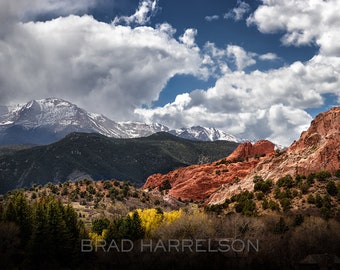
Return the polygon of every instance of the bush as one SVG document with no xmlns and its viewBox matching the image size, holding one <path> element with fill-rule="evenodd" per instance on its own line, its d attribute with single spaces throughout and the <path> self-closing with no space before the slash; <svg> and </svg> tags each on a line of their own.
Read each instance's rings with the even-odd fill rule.
<svg viewBox="0 0 340 270">
<path fill-rule="evenodd" d="M 277 234 L 282 234 L 289 230 L 289 228 L 286 224 L 283 218 L 284 217 L 280 217 L 279 221 L 276 224 L 273 230 L 274 233 Z"/>
<path fill-rule="evenodd" d="M 300 214 L 299 214 L 295 216 L 293 224 L 294 226 L 298 226 L 302 224 L 304 220 L 304 217 Z"/>
<path fill-rule="evenodd" d="M 291 199 L 289 198 L 282 198 L 281 200 L 280 198 L 280 203 L 282 208 L 284 212 L 288 211 L 291 207 Z"/>
<path fill-rule="evenodd" d="M 338 178 L 340 178 L 340 169 L 338 169 L 337 171 L 336 169 L 334 176 Z"/>
<path fill-rule="evenodd" d="M 311 194 L 309 194 L 307 198 L 307 202 L 310 204 L 315 204 L 315 199 L 313 195 Z"/>
<path fill-rule="evenodd" d="M 309 186 L 307 183 L 308 182 L 304 182 L 300 183 L 299 187 L 302 193 L 302 194 L 306 194 L 308 192 Z"/>
<path fill-rule="evenodd" d="M 254 187 L 254 191 L 261 191 L 266 194 L 269 193 L 272 187 L 272 182 L 271 180 L 267 180 L 265 181 L 259 181 L 255 183 Z"/>
<path fill-rule="evenodd" d="M 331 216 L 331 210 L 328 208 L 324 206 L 322 206 L 320 210 L 321 215 L 326 219 L 329 219 Z"/>
<path fill-rule="evenodd" d="M 317 172 L 315 176 L 317 180 L 318 179 L 320 181 L 326 181 L 329 177 L 330 179 L 331 175 L 329 171 L 319 171 L 321 172 Z"/>
<path fill-rule="evenodd" d="M 304 175 L 301 175 L 297 174 L 295 178 L 295 185 L 299 185 L 302 181 L 302 180 L 306 178 Z"/>
<path fill-rule="evenodd" d="M 332 180 L 328 182 L 326 186 L 326 189 L 329 195 L 334 196 L 336 196 L 338 192 L 337 188 L 334 181 Z"/>
<path fill-rule="evenodd" d="M 315 177 L 316 179 L 316 174 L 314 173 L 310 173 L 307 177 L 307 183 L 308 185 L 312 185 L 314 182 Z"/>
<path fill-rule="evenodd" d="M 105 181 L 103 184 L 103 188 L 107 190 L 110 190 L 112 187 L 112 183 L 109 181 Z"/>
<path fill-rule="evenodd" d="M 253 179 L 254 184 L 255 183 L 259 182 L 263 182 L 264 180 L 262 177 L 262 176 L 255 175 Z"/>
<path fill-rule="evenodd" d="M 86 187 L 86 189 L 89 193 L 93 195 L 96 194 L 96 191 L 94 187 L 90 185 Z"/>
<path fill-rule="evenodd" d="M 214 205 L 206 206 L 205 209 L 206 212 L 212 212 L 218 214 L 216 215 L 220 215 L 222 213 L 224 206 L 223 208 L 223 204 L 216 204 L 218 205 Z"/>
<path fill-rule="evenodd" d="M 168 190 L 171 189 L 172 186 L 171 185 L 168 179 L 164 181 L 163 181 L 160 187 L 159 186 L 159 190 L 160 192 L 164 190 Z"/>
<path fill-rule="evenodd" d="M 280 187 L 285 187 L 289 188 L 293 187 L 294 183 L 293 179 L 291 175 L 287 174 L 287 175 L 281 178 L 277 181 L 277 186 Z"/>
<path fill-rule="evenodd" d="M 321 208 L 323 204 L 323 200 L 321 196 L 319 195 L 321 194 L 317 194 L 315 198 L 315 203 L 318 208 Z"/>
<path fill-rule="evenodd" d="M 268 203 L 268 208 L 273 211 L 280 211 L 280 205 L 276 202 L 272 200 L 271 199 Z"/>
<path fill-rule="evenodd" d="M 242 213 L 242 214 L 247 216 L 251 216 L 255 214 L 256 206 L 255 202 L 253 200 L 249 199 L 239 201 L 235 206 L 235 209 L 237 213 Z"/>
<path fill-rule="evenodd" d="M 259 200 L 263 200 L 264 196 L 265 196 L 263 192 L 261 191 L 262 192 L 257 192 L 256 195 L 256 199 Z"/>
</svg>

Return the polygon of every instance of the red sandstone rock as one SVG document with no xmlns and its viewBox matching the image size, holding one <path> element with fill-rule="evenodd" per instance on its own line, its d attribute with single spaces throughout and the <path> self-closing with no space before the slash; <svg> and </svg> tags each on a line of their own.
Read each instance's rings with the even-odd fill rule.
<svg viewBox="0 0 340 270">
<path fill-rule="evenodd" d="M 245 177 L 249 172 L 252 169 L 266 156 L 274 155 L 274 144 L 268 141 L 260 141 L 254 144 L 248 142 L 240 145 L 235 150 L 228 158 L 209 164 L 199 165 L 194 165 L 187 167 L 178 169 L 164 175 L 159 174 L 151 175 L 147 180 L 143 187 L 152 189 L 160 187 L 164 181 L 168 180 L 172 187 L 169 191 L 169 195 L 184 200 L 202 201 L 206 199 L 223 185 L 236 182 Z M 244 160 L 243 163 L 239 161 Z"/>
<path fill-rule="evenodd" d="M 175 170 L 165 175 L 157 174 L 150 176 L 145 183 L 144 188 L 158 188 L 164 181 L 169 180 L 172 187 L 169 191 L 169 195 L 184 200 L 205 201 L 211 204 L 223 203 L 225 199 L 242 190 L 252 190 L 254 185 L 253 180 L 255 175 L 261 176 L 265 179 L 271 179 L 275 181 L 286 174 L 290 174 L 294 177 L 298 174 L 303 175 L 322 170 L 329 170 L 332 174 L 336 170 L 340 168 L 340 107 L 335 107 L 329 111 L 319 114 L 312 122 L 308 130 L 303 132 L 298 141 L 295 141 L 285 152 L 278 156 L 275 155 L 274 148 L 274 144 L 268 141 L 260 141 L 254 144 L 248 142 L 238 146 L 232 154 L 225 159 L 213 163 L 201 165 L 195 165 Z M 243 162 L 235 162 L 243 160 Z"/>
<path fill-rule="evenodd" d="M 264 156 L 269 154 L 269 155 L 273 154 L 275 145 L 271 142 L 267 140 L 261 140 L 253 144 L 249 142 L 248 142 L 241 144 L 236 148 L 232 154 L 227 157 L 227 160 L 245 159 L 247 158 Z"/>
<path fill-rule="evenodd" d="M 323 170 L 333 173 L 340 168 L 340 107 L 336 107 L 328 111 L 320 114 L 312 121 L 310 126 L 307 131 L 302 132 L 299 140 L 295 141 L 283 154 L 266 158 L 257 164 L 255 168 L 250 171 L 247 176 L 243 178 L 238 185 L 237 189 L 244 189 L 253 190 L 253 179 L 255 175 L 261 176 L 265 179 L 271 179 L 275 182 L 281 177 L 289 174 L 295 177 L 297 174 L 306 176 L 311 173 Z M 230 187 L 218 190 L 207 200 L 212 204 L 217 204 L 222 202 L 237 192 L 235 185 Z"/>
</svg>

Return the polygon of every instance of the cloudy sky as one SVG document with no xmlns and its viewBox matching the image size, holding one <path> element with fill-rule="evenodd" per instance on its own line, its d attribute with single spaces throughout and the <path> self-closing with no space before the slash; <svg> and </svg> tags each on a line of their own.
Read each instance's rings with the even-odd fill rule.
<svg viewBox="0 0 340 270">
<path fill-rule="evenodd" d="M 220 128 L 232 134 L 251 139 L 268 139 L 287 146 L 308 126 L 315 115 L 340 103 L 340 0 L 264 0 L 252 1 L 230 0 L 33 0 L 0 0 L 0 105 L 15 104 L 48 97 L 59 97 L 74 103 L 89 111 L 103 114 L 117 121 L 132 120 L 161 123 L 173 128 L 197 125 Z"/>
</svg>

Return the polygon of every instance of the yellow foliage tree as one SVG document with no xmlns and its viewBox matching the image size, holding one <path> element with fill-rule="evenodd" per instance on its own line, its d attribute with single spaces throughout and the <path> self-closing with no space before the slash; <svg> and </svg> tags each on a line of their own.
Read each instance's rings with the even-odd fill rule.
<svg viewBox="0 0 340 270">
<path fill-rule="evenodd" d="M 106 235 L 108 231 L 109 230 L 105 229 L 102 232 L 102 234 L 98 234 L 94 232 L 90 232 L 89 234 L 89 238 L 92 240 L 92 244 L 95 245 L 98 243 L 101 243 L 106 237 Z"/>
<path fill-rule="evenodd" d="M 182 216 L 182 210 L 176 210 L 168 212 L 163 212 L 158 209 L 151 208 L 153 209 L 138 209 L 136 210 L 141 220 L 141 224 L 145 232 L 145 237 L 149 237 L 151 236 L 153 231 L 156 229 L 163 223 L 171 224 L 174 221 Z M 130 216 L 134 213 L 129 213 Z"/>
</svg>

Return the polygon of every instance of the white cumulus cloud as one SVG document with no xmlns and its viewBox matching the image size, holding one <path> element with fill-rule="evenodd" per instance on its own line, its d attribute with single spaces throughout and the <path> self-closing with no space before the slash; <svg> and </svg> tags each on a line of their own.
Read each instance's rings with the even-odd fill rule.
<svg viewBox="0 0 340 270">
<path fill-rule="evenodd" d="M 245 51 L 242 47 L 234 45 L 228 45 L 227 50 L 227 56 L 233 58 L 238 70 L 242 70 L 247 67 L 252 65 L 256 64 L 256 60 L 254 58 L 255 54 L 251 53 Z"/>
<path fill-rule="evenodd" d="M 158 0 L 144 0 L 140 1 L 139 6 L 135 13 L 133 15 L 129 16 L 125 16 L 117 17 L 116 16 L 112 23 L 116 25 L 121 23 L 125 23 L 128 25 L 133 24 L 144 25 L 148 23 L 150 21 L 151 17 L 155 15 L 158 9 Z"/>
<path fill-rule="evenodd" d="M 202 61 L 198 51 L 178 41 L 172 37 L 173 30 L 167 25 L 161 25 L 156 29 L 144 26 L 133 28 L 126 26 L 116 26 L 100 22 L 89 16 L 76 16 L 72 15 L 44 22 L 32 22 L 16 24 L 13 31 L 0 41 L 0 99 L 3 104 L 11 102 L 25 102 L 30 99 L 54 96 L 70 100 L 91 111 L 104 113 L 116 120 L 129 120 L 134 118 L 133 109 L 158 99 L 159 94 L 170 78 L 177 74 L 190 74 L 197 75 Z"/>
<path fill-rule="evenodd" d="M 237 3 L 236 7 L 231 10 L 225 14 L 224 13 L 224 18 L 227 19 L 233 19 L 234 21 L 238 21 L 242 20 L 247 13 L 249 13 L 250 9 L 250 7 L 247 3 L 240 0 L 238 0 Z"/>
<path fill-rule="evenodd" d="M 290 0 L 286 1 L 274 0 L 262 0 L 263 4 L 247 20 L 248 24 L 255 24 L 262 33 L 273 33 L 281 31 L 285 32 L 282 38 L 282 44 L 300 46 L 316 43 L 320 48 L 320 53 L 326 55 L 332 56 L 340 54 L 340 21 L 339 17 L 340 11 L 340 0 L 330 0 L 326 1 L 320 0 Z"/>
</svg>

